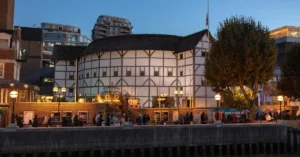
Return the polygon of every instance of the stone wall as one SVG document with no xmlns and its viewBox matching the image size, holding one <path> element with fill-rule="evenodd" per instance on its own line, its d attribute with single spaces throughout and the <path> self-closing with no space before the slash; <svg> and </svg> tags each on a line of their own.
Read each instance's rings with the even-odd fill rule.
<svg viewBox="0 0 300 157">
<path fill-rule="evenodd" d="M 222 126 L 204 125 L 153 126 L 112 127 L 94 127 L 60 128 L 37 128 L 10 130 L 11 129 L 0 129 L 0 149 L 5 153 L 38 153 L 61 152 L 108 150 L 118 150 L 158 148 L 169 148 L 192 147 L 199 148 L 196 146 L 229 146 L 233 145 L 237 149 L 236 145 L 241 145 L 243 149 L 245 145 L 260 144 L 281 143 L 286 143 L 287 139 L 287 128 L 285 125 L 273 124 L 260 124 L 252 125 L 248 124 L 246 125 L 226 125 Z"/>
</svg>

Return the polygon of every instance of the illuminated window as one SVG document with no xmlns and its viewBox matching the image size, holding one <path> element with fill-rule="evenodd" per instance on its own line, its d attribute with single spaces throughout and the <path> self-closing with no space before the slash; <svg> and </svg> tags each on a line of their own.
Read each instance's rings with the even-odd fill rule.
<svg viewBox="0 0 300 157">
<path fill-rule="evenodd" d="M 43 82 L 53 82 L 53 78 L 45 78 L 44 77 Z"/>
<path fill-rule="evenodd" d="M 3 80 L 4 76 L 4 63 L 0 63 L 0 78 L 2 78 Z"/>
</svg>

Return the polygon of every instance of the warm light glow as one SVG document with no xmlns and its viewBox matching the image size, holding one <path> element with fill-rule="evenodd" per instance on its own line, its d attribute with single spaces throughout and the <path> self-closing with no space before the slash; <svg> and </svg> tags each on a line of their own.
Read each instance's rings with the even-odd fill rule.
<svg viewBox="0 0 300 157">
<path fill-rule="evenodd" d="M 24 88 L 28 89 L 26 88 L 28 88 L 28 84 L 24 84 Z"/>
<path fill-rule="evenodd" d="M 178 94 L 178 90 L 175 89 L 174 92 L 175 96 L 176 95 Z"/>
<path fill-rule="evenodd" d="M 180 95 L 183 95 L 183 91 L 182 88 L 179 92 Z"/>
<path fill-rule="evenodd" d="M 13 87 L 14 85 L 14 83 L 10 83 L 10 86 Z"/>
<path fill-rule="evenodd" d="M 220 94 L 216 94 L 214 98 L 216 99 L 214 100 L 220 100 L 221 98 Z"/>
<path fill-rule="evenodd" d="M 58 91 L 58 87 L 54 87 L 53 90 L 53 92 L 57 92 Z"/>
<path fill-rule="evenodd" d="M 66 92 L 66 88 L 64 87 L 62 87 L 61 90 L 61 92 Z"/>
<path fill-rule="evenodd" d="M 10 97 L 13 98 L 17 98 L 18 96 L 18 92 L 16 91 L 11 91 L 10 93 Z"/>
<path fill-rule="evenodd" d="M 283 101 L 283 96 L 279 95 L 281 96 L 277 96 L 277 100 L 279 101 Z"/>
</svg>

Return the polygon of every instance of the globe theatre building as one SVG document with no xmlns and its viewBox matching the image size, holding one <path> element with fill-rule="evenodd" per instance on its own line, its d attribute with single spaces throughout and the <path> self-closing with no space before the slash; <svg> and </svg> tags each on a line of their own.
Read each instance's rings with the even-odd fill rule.
<svg viewBox="0 0 300 157">
<path fill-rule="evenodd" d="M 201 31 L 187 36 L 162 35 L 152 34 L 141 34 L 114 36 L 95 40 L 86 47 L 56 45 L 51 59 L 55 62 L 55 73 L 54 86 L 67 88 L 65 95 L 67 101 L 77 101 L 79 97 L 90 98 L 94 98 L 100 95 L 101 102 L 105 102 L 105 99 L 116 99 L 114 98 L 106 97 L 105 92 L 111 89 L 117 93 L 118 97 L 125 96 L 130 100 L 129 104 L 136 104 L 136 107 L 144 108 L 161 107 L 171 107 L 179 104 L 183 107 L 215 107 L 217 102 L 213 99 L 215 94 L 206 83 L 204 75 L 205 54 L 209 51 L 209 38 L 205 29 Z M 179 94 L 174 95 L 174 91 L 178 91 Z"/>
</svg>

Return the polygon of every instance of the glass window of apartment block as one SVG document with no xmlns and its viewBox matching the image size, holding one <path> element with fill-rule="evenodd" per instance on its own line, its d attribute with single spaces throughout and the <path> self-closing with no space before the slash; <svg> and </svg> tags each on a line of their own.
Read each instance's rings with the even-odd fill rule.
<svg viewBox="0 0 300 157">
<path fill-rule="evenodd" d="M 44 77 L 43 82 L 53 82 L 53 78 L 45 78 Z"/>
<path fill-rule="evenodd" d="M 4 63 L 0 63 L 0 78 L 2 78 L 3 80 L 4 76 Z"/>
</svg>

